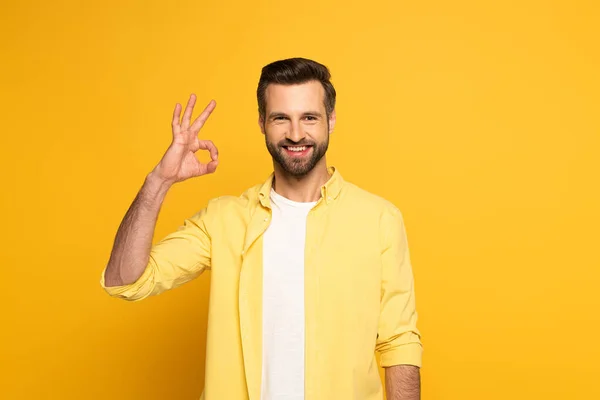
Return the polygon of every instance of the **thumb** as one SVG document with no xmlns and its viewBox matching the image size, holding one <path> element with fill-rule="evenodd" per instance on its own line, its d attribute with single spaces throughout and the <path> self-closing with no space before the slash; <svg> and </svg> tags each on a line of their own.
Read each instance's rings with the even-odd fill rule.
<svg viewBox="0 0 600 400">
<path fill-rule="evenodd" d="M 210 161 L 206 166 L 207 173 L 213 173 L 215 172 L 219 162 L 217 161 L 219 160 L 212 160 L 214 161 Z"/>
</svg>

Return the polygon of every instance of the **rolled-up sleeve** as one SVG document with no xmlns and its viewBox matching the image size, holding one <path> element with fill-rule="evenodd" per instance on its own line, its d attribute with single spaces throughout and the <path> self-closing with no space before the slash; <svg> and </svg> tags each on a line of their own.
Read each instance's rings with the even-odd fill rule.
<svg viewBox="0 0 600 400">
<path fill-rule="evenodd" d="M 376 349 L 380 354 L 381 367 L 387 367 L 397 365 L 412 365 L 420 367 L 422 363 L 422 347 L 419 330 L 417 328 L 417 315 L 415 301 L 414 281 L 404 222 L 401 212 L 396 207 L 391 207 L 383 213 L 381 222 L 382 242 L 382 261 L 381 304 Z"/>
<path fill-rule="evenodd" d="M 105 282 L 106 266 L 101 274 L 100 284 L 109 295 L 131 301 L 138 301 L 180 286 L 197 277 L 211 266 L 211 239 L 207 226 L 207 222 L 210 205 L 189 218 L 185 219 L 183 225 L 179 226 L 176 231 L 169 234 L 156 244 L 152 246 L 148 263 L 143 273 L 136 282 L 127 285 L 106 287 Z"/>
</svg>

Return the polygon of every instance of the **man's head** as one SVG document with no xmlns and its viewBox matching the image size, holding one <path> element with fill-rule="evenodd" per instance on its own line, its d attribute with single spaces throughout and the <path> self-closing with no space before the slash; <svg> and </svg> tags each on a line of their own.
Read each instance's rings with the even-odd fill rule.
<svg viewBox="0 0 600 400">
<path fill-rule="evenodd" d="M 335 108 L 336 92 L 330 81 L 330 73 L 324 65 L 311 60 L 300 58 L 292 58 L 271 63 L 263 68 L 257 90 L 257 97 L 259 109 L 259 125 L 265 137 L 267 147 L 274 160 L 286 172 L 293 176 L 302 177 L 312 170 L 320 162 L 325 162 L 324 156 L 328 148 L 329 136 L 335 125 Z"/>
</svg>

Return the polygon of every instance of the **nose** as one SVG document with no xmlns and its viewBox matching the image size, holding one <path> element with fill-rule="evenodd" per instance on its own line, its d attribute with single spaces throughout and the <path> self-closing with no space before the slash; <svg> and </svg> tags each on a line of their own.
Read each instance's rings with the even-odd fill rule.
<svg viewBox="0 0 600 400">
<path fill-rule="evenodd" d="M 286 138 L 294 142 L 299 142 L 303 139 L 305 138 L 306 134 L 299 120 L 297 121 L 293 121 L 292 119 Z"/>
</svg>

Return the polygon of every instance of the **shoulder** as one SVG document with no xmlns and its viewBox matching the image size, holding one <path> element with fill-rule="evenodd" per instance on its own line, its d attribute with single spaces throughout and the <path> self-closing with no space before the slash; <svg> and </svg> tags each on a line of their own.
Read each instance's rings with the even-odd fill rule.
<svg viewBox="0 0 600 400">
<path fill-rule="evenodd" d="M 401 216 L 400 209 L 391 201 L 381 196 L 366 190 L 353 183 L 347 181 L 344 183 L 343 196 L 350 202 L 357 206 L 361 207 L 366 210 L 371 210 L 379 215 Z"/>
<path fill-rule="evenodd" d="M 214 216 L 225 213 L 226 214 L 234 214 L 248 210 L 251 210 L 255 208 L 258 202 L 258 195 L 261 185 L 260 183 L 247 189 L 241 194 L 237 196 L 231 195 L 224 195 L 210 199 L 206 207 L 206 212 Z"/>
<path fill-rule="evenodd" d="M 258 195 L 261 185 L 256 185 L 247 189 L 240 196 L 226 195 L 212 198 L 207 202 L 206 206 L 197 212 L 189 218 L 191 222 L 199 226 L 203 226 L 208 232 L 214 232 L 222 227 L 233 226 L 246 223 L 256 209 L 258 204 Z"/>
<path fill-rule="evenodd" d="M 381 196 L 361 188 L 355 184 L 349 182 L 345 182 L 342 192 L 342 202 L 347 204 L 353 215 L 361 215 L 357 219 L 361 221 L 363 227 L 371 226 L 377 233 L 380 245 L 382 249 L 388 248 L 390 244 L 396 242 L 398 238 L 403 236 L 404 232 L 404 221 L 403 216 L 399 208 L 391 201 Z"/>
</svg>

